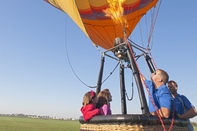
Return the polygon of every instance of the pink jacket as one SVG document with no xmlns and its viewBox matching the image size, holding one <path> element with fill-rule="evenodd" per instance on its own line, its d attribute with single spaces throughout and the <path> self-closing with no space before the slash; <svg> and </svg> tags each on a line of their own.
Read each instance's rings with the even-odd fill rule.
<svg viewBox="0 0 197 131">
<path fill-rule="evenodd" d="M 94 104 L 90 104 L 86 105 L 84 108 L 84 105 L 81 109 L 81 111 L 83 115 L 85 121 L 89 121 L 93 116 L 97 115 L 101 115 L 102 114 L 100 109 L 97 109 Z"/>
<path fill-rule="evenodd" d="M 112 113 L 111 112 L 110 105 L 106 104 L 105 104 L 101 107 L 100 108 L 102 111 L 102 115 L 111 115 Z"/>
</svg>

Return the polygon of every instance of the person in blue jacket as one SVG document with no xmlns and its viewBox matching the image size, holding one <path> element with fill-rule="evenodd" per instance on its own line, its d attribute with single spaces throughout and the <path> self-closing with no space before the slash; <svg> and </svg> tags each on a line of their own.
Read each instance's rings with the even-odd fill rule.
<svg viewBox="0 0 197 131">
<path fill-rule="evenodd" d="M 189 119 L 190 118 L 192 118 L 196 116 L 197 114 L 197 112 L 195 108 L 191 103 L 186 96 L 178 94 L 177 92 L 178 88 L 178 84 L 175 81 L 171 80 L 168 83 L 168 87 L 171 93 L 173 98 L 174 98 L 173 102 L 174 106 L 174 109 L 178 115 L 179 118 L 186 119 L 188 120 L 188 131 L 194 131 L 193 127 L 190 122 Z"/>
<path fill-rule="evenodd" d="M 161 69 L 157 69 L 151 76 L 151 80 L 147 80 L 143 75 L 140 76 L 142 81 L 144 81 L 149 90 L 150 95 L 149 98 L 149 110 L 152 115 L 159 115 L 163 118 L 169 118 L 170 116 L 171 111 L 172 107 L 172 97 L 170 92 L 166 84 L 167 84 L 169 77 L 169 76 L 166 71 L 165 71 Z"/>
</svg>

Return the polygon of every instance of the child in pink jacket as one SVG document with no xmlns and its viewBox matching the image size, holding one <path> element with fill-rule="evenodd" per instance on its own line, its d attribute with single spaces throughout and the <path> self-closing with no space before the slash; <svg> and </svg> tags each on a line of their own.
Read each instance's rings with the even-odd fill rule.
<svg viewBox="0 0 197 131">
<path fill-rule="evenodd" d="M 93 116 L 100 115 L 102 114 L 100 109 L 97 109 L 95 105 L 97 104 L 97 97 L 95 92 L 93 91 L 89 91 L 91 92 L 88 92 L 84 95 L 82 103 L 83 106 L 81 107 L 81 111 L 83 115 L 83 117 L 85 121 L 89 121 Z"/>
</svg>

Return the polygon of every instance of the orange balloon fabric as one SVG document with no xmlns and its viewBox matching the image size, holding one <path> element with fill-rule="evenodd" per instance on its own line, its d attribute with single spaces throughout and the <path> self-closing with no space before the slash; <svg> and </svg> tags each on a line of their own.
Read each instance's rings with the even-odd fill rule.
<svg viewBox="0 0 197 131">
<path fill-rule="evenodd" d="M 117 37 L 125 38 L 124 37 L 123 29 L 121 25 L 116 23 L 112 18 L 105 16 L 107 15 L 103 12 L 108 8 L 109 8 L 109 1 L 119 1 L 117 0 L 44 0 L 46 1 L 55 7 L 65 12 L 66 14 L 72 18 L 72 19 L 87 36 L 91 39 L 94 44 L 106 49 L 112 48 L 114 45 L 114 39 Z M 123 9 L 123 17 L 127 20 L 126 37 L 127 37 L 131 34 L 137 24 L 145 13 L 157 4 L 158 0 L 118 0 L 120 1 L 124 1 L 122 5 Z"/>
</svg>

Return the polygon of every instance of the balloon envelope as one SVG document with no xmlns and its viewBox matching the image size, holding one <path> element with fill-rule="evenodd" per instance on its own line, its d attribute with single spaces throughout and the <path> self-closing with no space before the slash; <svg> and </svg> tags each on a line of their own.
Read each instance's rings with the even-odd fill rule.
<svg viewBox="0 0 197 131">
<path fill-rule="evenodd" d="M 55 7 L 63 11 L 68 15 L 71 17 L 71 18 L 80 28 L 92 41 L 94 44 L 104 48 L 104 49 L 108 49 L 113 47 L 114 45 L 114 40 L 117 36 L 118 37 L 124 38 L 123 28 L 109 17 L 108 18 L 104 12 L 104 10 L 105 10 L 109 7 L 108 0 L 44 0 L 46 1 Z M 127 22 L 126 35 L 127 38 L 132 32 L 137 24 L 145 13 L 153 7 L 155 6 L 158 1 L 159 0 L 125 0 L 122 6 L 124 10 L 123 15 Z M 110 1 L 114 1 L 116 0 L 112 0 Z"/>
</svg>

